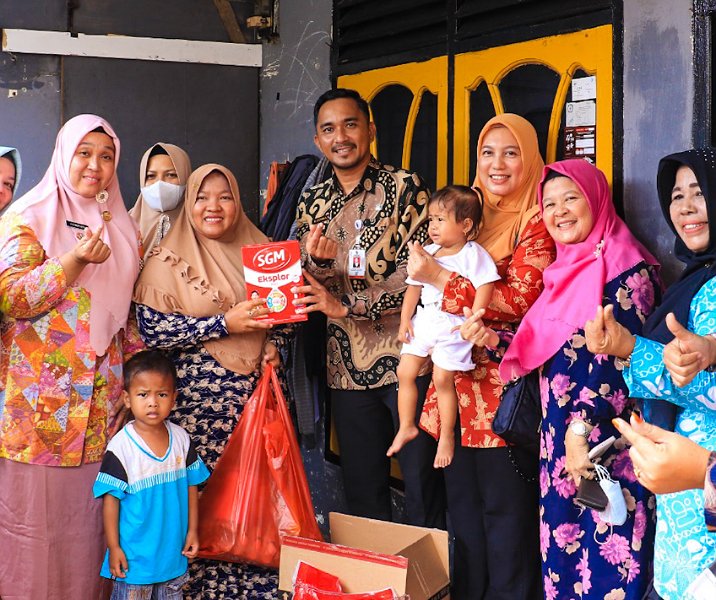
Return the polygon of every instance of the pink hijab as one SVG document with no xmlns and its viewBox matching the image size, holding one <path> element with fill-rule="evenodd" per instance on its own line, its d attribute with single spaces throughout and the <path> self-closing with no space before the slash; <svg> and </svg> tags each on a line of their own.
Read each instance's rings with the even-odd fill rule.
<svg viewBox="0 0 716 600">
<path fill-rule="evenodd" d="M 540 210 L 543 210 L 543 185 L 546 177 L 552 170 L 573 180 L 586 198 L 593 218 L 592 230 L 584 241 L 567 245 L 556 242 L 557 258 L 543 273 L 544 290 L 522 320 L 513 340 L 500 365 L 500 377 L 505 381 L 524 374 L 542 365 L 554 355 L 566 341 L 594 315 L 597 306 L 602 304 L 604 285 L 640 262 L 658 266 L 657 261 L 633 236 L 624 222 L 616 215 L 606 177 L 600 170 L 580 158 L 553 163 L 544 168 L 538 191 Z"/>
<path fill-rule="evenodd" d="M 101 208 L 94 198 L 84 198 L 74 191 L 69 179 L 69 167 L 77 147 L 85 135 L 100 127 L 113 139 L 115 150 L 115 174 L 107 186 L 109 198 L 105 206 L 112 216 L 112 220 L 104 224 L 103 241 L 111 248 L 111 255 L 103 264 L 88 264 L 73 284 L 88 290 L 91 299 L 90 316 L 90 345 L 98 356 L 105 353 L 114 335 L 126 326 L 134 283 L 139 271 L 138 232 L 124 205 L 116 175 L 116 169 L 120 154 L 120 142 L 111 126 L 103 119 L 95 115 L 85 114 L 70 119 L 59 131 L 51 162 L 42 180 L 10 207 L 12 211 L 21 214 L 32 229 L 48 257 L 58 257 L 73 249 L 77 243 L 76 230 L 67 226 L 66 220 L 87 225 L 93 232 L 102 225 Z"/>
</svg>

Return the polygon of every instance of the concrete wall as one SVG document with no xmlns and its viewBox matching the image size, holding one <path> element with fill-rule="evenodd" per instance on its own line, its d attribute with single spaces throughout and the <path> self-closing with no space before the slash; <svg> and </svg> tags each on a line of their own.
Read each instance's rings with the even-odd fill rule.
<svg viewBox="0 0 716 600">
<path fill-rule="evenodd" d="M 692 123 L 694 92 L 692 56 L 692 0 L 624 0 L 624 202 L 627 221 L 632 230 L 663 263 L 665 279 L 670 282 L 683 266 L 672 258 L 674 237 L 663 219 L 656 195 L 656 172 L 659 159 L 668 154 L 692 146 Z"/>
<path fill-rule="evenodd" d="M 49 163 L 57 131 L 63 122 L 79 113 L 92 112 L 105 117 L 113 125 L 122 143 L 118 175 L 125 203 L 132 206 L 139 192 L 138 164 L 144 150 L 159 140 L 174 143 L 188 150 L 194 166 L 209 162 L 225 163 L 237 176 L 246 212 L 255 219 L 259 210 L 258 147 L 258 72 L 257 68 L 72 57 L 61 57 L 0 53 L 0 144 L 19 147 L 23 160 L 23 179 L 17 193 L 23 194 L 41 178 Z M 70 20 L 73 31 L 98 35 L 110 33 L 139 36 L 220 41 L 229 40 L 212 0 L 122 0 L 82 0 L 69 20 L 66 3 L 55 0 L 0 0 L 0 27 L 67 31 Z M 249 3 L 237 3 L 237 10 L 248 10 Z M 18 89 L 17 97 L 8 98 L 8 89 Z"/>
<path fill-rule="evenodd" d="M 59 57 L 22 54 L 12 55 L 0 51 L 0 145 L 15 146 L 20 150 L 23 162 L 22 180 L 16 194 L 22 195 L 42 177 L 49 163 L 57 131 L 61 124 L 61 61 Z M 17 0 L 0 0 L 0 27 L 54 30 L 65 30 L 67 19 L 65 3 L 48 0 L 31 0 L 25 3 Z M 9 98 L 10 90 L 17 90 L 17 96 Z"/>
<path fill-rule="evenodd" d="M 280 41 L 264 44 L 263 67 L 260 77 L 261 100 L 260 105 L 261 118 L 260 133 L 260 186 L 265 191 L 270 163 L 274 161 L 284 162 L 306 153 L 320 154 L 313 144 L 313 106 L 319 95 L 330 88 L 330 52 L 332 21 L 332 0 L 283 0 L 280 4 Z"/>
</svg>

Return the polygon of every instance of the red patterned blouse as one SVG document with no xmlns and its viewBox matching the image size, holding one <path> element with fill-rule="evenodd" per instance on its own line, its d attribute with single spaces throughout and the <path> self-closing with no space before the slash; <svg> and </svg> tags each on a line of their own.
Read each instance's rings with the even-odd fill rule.
<svg viewBox="0 0 716 600">
<path fill-rule="evenodd" d="M 555 244 L 548 233 L 540 215 L 536 215 L 526 226 L 512 256 L 495 263 L 502 280 L 496 282 L 490 304 L 484 318 L 486 324 L 496 330 L 514 331 L 527 311 L 538 297 L 543 288 L 542 275 L 544 269 L 555 259 Z M 473 350 L 473 360 L 477 366 L 473 371 L 456 373 L 455 379 L 458 398 L 461 429 L 461 445 L 467 447 L 482 448 L 505 446 L 505 442 L 491 431 L 491 424 L 501 396 L 502 386 L 497 363 L 489 359 L 483 348 Z M 464 306 L 472 306 L 475 290 L 468 280 L 454 274 L 444 289 L 442 310 L 454 314 L 461 314 Z M 437 439 L 439 431 L 439 419 L 437 407 L 437 396 L 431 383 L 421 417 L 420 426 Z"/>
</svg>

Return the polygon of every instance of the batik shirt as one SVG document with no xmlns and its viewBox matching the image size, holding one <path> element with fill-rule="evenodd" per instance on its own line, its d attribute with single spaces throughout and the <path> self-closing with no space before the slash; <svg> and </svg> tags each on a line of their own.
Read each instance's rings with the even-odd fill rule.
<svg viewBox="0 0 716 600">
<path fill-rule="evenodd" d="M 0 457 L 21 462 L 54 466 L 71 466 L 100 461 L 106 447 L 111 416 L 122 391 L 122 369 L 125 358 L 142 348 L 134 320 L 130 320 L 126 331 L 121 330 L 113 337 L 105 354 L 99 358 L 90 345 L 90 298 L 87 290 L 75 284 L 68 285 L 58 257 L 48 257 L 32 229 L 20 214 L 8 213 L 0 221 L 0 431 Z"/>
<path fill-rule="evenodd" d="M 119 544 L 127 558 L 128 568 L 124 583 L 142 585 L 165 582 L 180 576 L 187 571 L 188 561 L 182 553 L 188 529 L 188 509 L 189 487 L 199 485 L 209 477 L 209 472 L 197 453 L 188 435 L 181 427 L 165 421 L 170 440 L 164 456 L 156 456 L 136 431 L 132 420 L 110 441 L 93 489 L 96 499 L 108 493 L 120 501 L 119 520 Z M 112 578 L 109 568 L 109 551 L 107 551 L 101 570 L 102 577 Z"/>
<path fill-rule="evenodd" d="M 396 370 L 399 359 L 400 344 L 397 338 L 401 307 L 406 288 L 408 241 L 426 242 L 427 236 L 427 212 L 429 196 L 426 185 L 417 174 L 383 165 L 373 159 L 367 167 L 360 182 L 353 191 L 346 195 L 335 176 L 307 191 L 299 202 L 297 210 L 298 234 L 305 266 L 335 297 L 342 300 L 349 310 L 348 318 L 327 319 L 327 370 L 329 388 L 345 390 L 366 390 L 397 382 Z M 325 236 L 338 242 L 337 258 L 325 264 L 316 264 L 305 251 L 306 236 L 311 225 L 323 223 Z M 366 258 L 366 276 L 354 279 L 348 276 L 349 251 L 355 247 L 364 250 Z"/>
<path fill-rule="evenodd" d="M 666 600 L 687 599 L 686 589 L 691 582 L 716 559 L 716 536 L 708 532 L 704 516 L 704 490 L 688 490 L 681 492 L 659 495 L 657 499 L 657 526 L 654 563 L 656 591 Z M 712 451 L 716 450 L 716 372 L 701 371 L 691 383 L 683 387 L 675 386 L 663 362 L 664 344 L 637 336 L 629 367 L 624 369 L 624 377 L 632 396 L 648 399 L 655 398 L 668 400 L 680 407 L 675 431 Z M 716 332 L 716 279 L 710 279 L 693 298 L 690 307 L 687 329 L 699 335 L 706 335 Z"/>
</svg>

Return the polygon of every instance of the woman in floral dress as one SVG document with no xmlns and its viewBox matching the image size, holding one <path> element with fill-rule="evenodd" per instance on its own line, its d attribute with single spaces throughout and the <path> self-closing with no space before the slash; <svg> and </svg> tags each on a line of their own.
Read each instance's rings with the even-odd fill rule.
<svg viewBox="0 0 716 600">
<path fill-rule="evenodd" d="M 167 236 L 151 253 L 135 289 L 135 297 L 140 333 L 148 346 L 168 350 L 177 368 L 179 393 L 172 419 L 190 434 L 203 461 L 213 469 L 239 420 L 244 405 L 251 395 L 257 382 L 261 363 L 279 363 L 278 349 L 286 340 L 286 329 L 268 330 L 269 325 L 254 318 L 268 313 L 261 300 L 247 300 L 240 249 L 243 245 L 267 242 L 267 238 L 253 226 L 242 210 L 237 183 L 232 173 L 223 166 L 208 164 L 194 171 L 188 179 L 185 204 Z M 241 600 L 250 598 L 271 599 L 277 597 L 277 573 L 273 570 L 242 564 L 199 559 L 192 562 L 185 598 L 195 600 Z"/>
<path fill-rule="evenodd" d="M 557 246 L 557 260 L 544 271 L 545 290 L 522 321 L 500 363 L 500 375 L 505 381 L 539 368 L 543 416 L 540 459 L 540 541 L 545 599 L 641 600 L 649 582 L 654 530 L 654 496 L 637 482 L 624 440 L 619 438 L 600 460 L 622 488 L 628 516 L 623 525 L 612 525 L 602 521 L 600 513 L 580 506 L 575 500 L 580 478 L 594 478 L 593 465 L 588 457 L 589 448 L 612 436 L 621 437 L 610 421 L 629 412 L 634 407 L 622 375 L 623 366 L 613 358 L 588 352 L 584 334 L 585 324 L 601 304 L 613 304 L 615 319 L 630 331 L 638 332 L 654 307 L 659 288 L 655 259 L 638 243 L 615 212 L 605 175 L 583 160 L 569 160 L 546 166 L 540 188 L 540 202 L 544 221 Z M 500 343 L 496 333 L 478 325 L 477 334 L 469 323 L 463 333 L 470 339 L 491 346 Z"/>
</svg>

